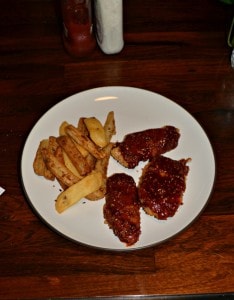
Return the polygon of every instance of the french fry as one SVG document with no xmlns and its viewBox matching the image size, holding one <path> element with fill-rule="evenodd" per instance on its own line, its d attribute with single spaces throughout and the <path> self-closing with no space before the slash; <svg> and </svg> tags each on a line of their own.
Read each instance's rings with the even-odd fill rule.
<svg viewBox="0 0 234 300">
<path fill-rule="evenodd" d="M 96 191 L 86 196 L 87 200 L 95 201 L 101 199 L 105 196 L 106 190 L 107 169 L 108 167 L 111 150 L 113 146 L 113 145 L 110 141 L 113 135 L 116 134 L 116 129 L 115 125 L 114 112 L 112 111 L 108 113 L 104 126 L 104 128 L 107 140 L 109 144 L 104 148 L 102 149 L 105 151 L 106 155 L 103 159 L 97 160 L 95 167 L 95 170 L 101 172 L 103 177 L 103 181 L 101 187 Z"/>
<path fill-rule="evenodd" d="M 64 160 L 63 153 L 63 149 L 59 146 L 58 146 L 54 153 L 54 155 L 58 160 L 59 162 L 63 164 L 65 163 Z M 64 190 L 68 187 L 62 182 L 57 177 L 57 180 L 59 183 L 62 189 Z"/>
<path fill-rule="evenodd" d="M 59 195 L 56 200 L 55 205 L 55 207 L 58 213 L 61 213 L 79 201 L 83 198 L 88 194 L 92 193 L 100 187 L 102 183 L 102 174 L 99 172 L 93 172 L 88 175 L 75 184 L 71 186 L 61 193 Z"/>
<path fill-rule="evenodd" d="M 106 189 L 106 180 L 105 183 L 102 184 L 99 189 L 95 191 L 92 193 L 88 194 L 85 198 L 91 201 L 96 201 L 101 199 L 105 197 Z"/>
<path fill-rule="evenodd" d="M 54 153 L 54 155 L 60 162 L 64 164 L 63 150 L 62 147 L 58 146 Z"/>
<path fill-rule="evenodd" d="M 33 163 L 33 168 L 35 173 L 40 176 L 44 176 L 44 174 L 46 166 L 44 162 L 43 157 L 41 152 L 43 147 L 45 147 L 45 142 L 48 146 L 48 140 L 42 140 L 39 144 L 35 157 Z"/>
<path fill-rule="evenodd" d="M 104 128 L 101 123 L 98 119 L 94 117 L 89 117 L 91 118 L 85 118 L 84 121 L 89 133 L 89 135 L 92 141 L 97 145 L 102 148 L 106 146 L 108 142 L 106 138 L 106 136 Z"/>
<path fill-rule="evenodd" d="M 89 153 L 86 158 L 86 160 L 89 165 L 92 171 L 95 167 L 95 165 L 97 160 L 93 155 Z"/>
<path fill-rule="evenodd" d="M 78 170 L 79 174 L 84 175 L 85 175 L 91 171 L 91 169 L 89 165 L 85 159 L 77 148 L 73 141 L 70 137 L 63 135 L 65 136 L 59 136 L 57 139 L 58 144 L 61 146 L 68 156 L 77 170 Z"/>
<path fill-rule="evenodd" d="M 106 188 L 107 172 L 111 150 L 113 146 L 111 139 L 116 132 L 114 114 L 112 110 L 107 116 L 103 127 L 99 120 L 94 117 L 87 118 L 83 117 L 80 118 L 76 127 L 70 124 L 66 121 L 62 122 L 59 127 L 59 137 L 51 136 L 47 139 L 42 140 L 39 145 L 33 163 L 33 168 L 35 173 L 48 179 L 52 180 L 56 179 L 64 191 L 58 195 L 55 205 L 56 210 L 61 213 L 68 208 L 83 198 L 91 200 L 97 200 L 103 198 L 106 192 Z"/>
<path fill-rule="evenodd" d="M 65 166 L 76 176 L 81 179 L 82 177 L 79 173 L 78 171 L 68 156 L 64 150 L 63 151 L 63 157 Z"/>
<path fill-rule="evenodd" d="M 103 159 L 97 160 L 95 167 L 95 171 L 100 172 L 102 175 L 102 183 L 99 189 L 88 195 L 85 197 L 89 200 L 91 200 L 93 201 L 101 199 L 105 196 L 106 190 L 107 171 L 108 167 L 111 150 L 114 144 L 110 143 L 103 149 L 105 151 L 106 155 Z"/>
<path fill-rule="evenodd" d="M 106 120 L 104 124 L 104 129 L 107 141 L 110 142 L 112 137 L 112 136 L 116 134 L 116 128 L 115 123 L 114 112 L 112 111 L 110 111 L 107 116 Z"/>
<path fill-rule="evenodd" d="M 63 183 L 64 185 L 69 187 L 78 182 L 81 179 L 76 176 L 62 163 L 51 153 L 47 150 L 49 149 L 43 149 L 42 152 L 43 158 L 47 167 L 50 171 L 58 180 L 58 181 Z"/>
<path fill-rule="evenodd" d="M 81 145 L 92 154 L 95 158 L 99 159 L 104 158 L 106 154 L 105 153 L 102 149 L 99 149 L 97 145 L 92 142 L 89 138 L 82 133 L 76 128 L 72 125 L 68 125 L 66 128 L 66 131 L 69 136 L 76 142 Z"/>
<path fill-rule="evenodd" d="M 64 121 L 63 121 L 59 128 L 59 135 L 62 136 L 67 135 L 66 131 L 66 127 L 70 124 L 68 122 Z M 80 145 L 76 143 L 75 144 L 79 151 L 82 155 L 82 156 L 86 157 L 89 153 L 85 148 Z"/>
<path fill-rule="evenodd" d="M 77 126 L 77 129 L 85 135 L 88 136 L 89 134 L 89 132 L 87 128 L 85 122 L 84 124 L 85 117 L 80 117 L 82 118 L 79 118 Z"/>
<path fill-rule="evenodd" d="M 53 154 L 54 154 L 57 148 L 58 148 L 58 144 L 56 140 L 56 137 L 52 136 L 49 136 L 48 147 L 48 151 Z"/>
<path fill-rule="evenodd" d="M 110 143 L 104 148 L 103 149 L 106 155 L 103 159 L 97 160 L 95 167 L 95 170 L 102 173 L 104 175 L 108 174 L 107 173 L 107 170 L 110 156 L 111 150 L 113 146 L 113 143 Z"/>
<path fill-rule="evenodd" d="M 84 122 L 85 117 L 80 117 L 78 121 L 77 128 L 83 135 L 88 136 L 88 134 L 89 134 L 86 126 Z M 84 157 L 87 157 L 89 155 L 89 151 L 84 148 L 84 147 L 77 143 L 76 144 L 77 147 Z"/>
<path fill-rule="evenodd" d="M 76 142 L 74 141 L 75 144 L 77 148 L 82 155 L 82 156 L 86 158 L 89 154 L 89 151 L 88 151 L 82 146 Z"/>
<path fill-rule="evenodd" d="M 47 167 L 44 161 L 43 155 L 42 154 L 43 150 L 47 150 L 49 146 L 49 139 L 45 139 L 40 142 L 33 164 L 34 171 L 37 175 L 42 176 L 44 176 L 46 179 L 54 181 L 55 177 Z"/>
<path fill-rule="evenodd" d="M 63 121 L 60 126 L 59 129 L 59 135 L 61 136 L 66 135 L 66 127 L 70 124 L 66 121 Z"/>
</svg>

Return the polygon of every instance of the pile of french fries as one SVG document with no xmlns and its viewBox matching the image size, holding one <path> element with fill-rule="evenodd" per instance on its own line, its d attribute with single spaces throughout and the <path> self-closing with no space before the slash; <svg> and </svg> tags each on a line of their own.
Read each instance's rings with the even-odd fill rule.
<svg viewBox="0 0 234 300">
<path fill-rule="evenodd" d="M 83 198 L 94 200 L 102 199 L 105 195 L 106 191 L 107 170 L 111 151 L 113 144 L 111 141 L 112 136 L 116 134 L 114 112 L 110 111 L 107 116 L 103 126 L 96 117 L 82 117 L 78 120 L 78 124 L 75 126 L 65 121 L 60 125 L 58 137 L 50 136 L 40 142 L 34 159 L 33 166 L 34 172 L 38 175 L 50 180 L 57 180 L 63 190 L 58 196 L 55 202 L 55 207 L 58 213 L 61 213 L 76 203 Z"/>
</svg>

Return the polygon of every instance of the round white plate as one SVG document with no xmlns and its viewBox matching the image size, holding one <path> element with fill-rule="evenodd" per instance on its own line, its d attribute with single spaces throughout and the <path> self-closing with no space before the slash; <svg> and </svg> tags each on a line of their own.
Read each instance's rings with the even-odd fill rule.
<svg viewBox="0 0 234 300">
<path fill-rule="evenodd" d="M 104 87 L 89 90 L 76 94 L 62 101 L 46 112 L 34 126 L 26 141 L 22 155 L 21 168 L 22 181 L 26 195 L 31 205 L 44 222 L 61 235 L 76 242 L 99 248 L 113 250 L 132 250 L 151 246 L 169 239 L 187 227 L 200 214 L 207 202 L 213 187 L 215 175 L 215 162 L 212 148 L 206 134 L 196 120 L 184 109 L 172 101 L 156 93 L 140 89 L 128 87 Z M 135 245 L 128 247 L 122 243 L 117 238 L 104 222 L 103 215 L 103 209 L 104 199 L 95 202 L 84 199 L 60 215 L 55 210 L 55 200 L 60 191 L 60 187 L 56 181 L 52 182 L 34 174 L 32 165 L 40 140 L 47 138 L 51 135 L 58 136 L 59 125 L 65 120 L 75 125 L 80 117 L 86 117 L 95 116 L 103 122 L 108 112 L 114 110 L 115 116 L 117 133 L 111 141 L 121 141 L 125 134 L 151 128 L 161 127 L 165 125 L 171 125 L 180 129 L 181 136 L 177 148 L 165 154 L 174 159 L 193 158 L 189 165 L 190 169 L 187 180 L 187 186 L 184 196 L 183 204 L 172 218 L 165 221 L 161 221 L 147 215 L 141 210 L 141 233 L 139 241 Z M 109 164 L 108 175 L 119 172 L 124 172 L 133 176 L 137 184 L 143 164 L 133 170 L 129 170 L 123 167 L 111 158 Z"/>
</svg>

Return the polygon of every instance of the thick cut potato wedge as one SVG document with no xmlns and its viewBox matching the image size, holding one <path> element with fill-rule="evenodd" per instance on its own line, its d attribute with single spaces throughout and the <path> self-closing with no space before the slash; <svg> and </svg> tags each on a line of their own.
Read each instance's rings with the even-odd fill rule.
<svg viewBox="0 0 234 300">
<path fill-rule="evenodd" d="M 88 136 L 89 134 L 88 130 L 84 122 L 85 118 L 86 117 L 80 117 L 78 121 L 77 128 L 77 129 L 85 135 Z"/>
<path fill-rule="evenodd" d="M 91 118 L 85 118 L 84 121 L 89 133 L 89 135 L 92 141 L 97 145 L 102 148 L 106 146 L 108 142 L 106 138 L 106 136 L 104 128 L 101 123 L 98 119 L 94 117 L 89 117 Z"/>
<path fill-rule="evenodd" d="M 68 156 L 72 162 L 73 164 L 81 175 L 85 175 L 91 171 L 91 169 L 89 165 L 86 160 L 77 148 L 75 144 L 71 138 L 67 136 L 63 135 L 65 136 L 59 136 L 57 139 L 58 144 L 61 146 Z"/>
<path fill-rule="evenodd" d="M 63 157 L 65 166 L 76 176 L 81 179 L 82 177 L 79 173 L 75 166 L 74 166 L 72 162 L 64 150 L 63 151 Z"/>
<path fill-rule="evenodd" d="M 42 153 L 44 161 L 47 167 L 50 171 L 57 179 L 60 182 L 65 186 L 69 186 L 68 187 L 78 182 L 81 179 L 76 176 L 58 159 L 46 149 L 42 150 Z"/>
<path fill-rule="evenodd" d="M 94 170 L 97 159 L 91 154 L 89 153 L 86 158 L 86 160 L 89 165 L 92 171 L 93 170 Z"/>
<path fill-rule="evenodd" d="M 46 166 L 43 159 L 42 153 L 42 149 L 45 148 L 47 149 L 48 145 L 48 139 L 44 139 L 46 140 L 42 140 L 39 145 L 37 150 L 36 155 L 33 162 L 33 168 L 35 173 L 40 176 L 44 176 L 44 174 Z"/>
<path fill-rule="evenodd" d="M 66 127 L 70 124 L 66 121 L 63 121 L 60 126 L 59 129 L 59 136 L 62 136 L 67 135 L 66 131 Z M 89 153 L 85 148 L 80 145 L 76 143 L 75 144 L 81 154 L 85 157 L 89 154 Z"/>
<path fill-rule="evenodd" d="M 49 136 L 48 147 L 48 151 L 53 154 L 54 154 L 58 147 L 59 146 L 57 142 L 56 137 L 52 136 Z"/>
<path fill-rule="evenodd" d="M 60 122 L 58 136 L 50 136 L 46 139 L 42 140 L 39 145 L 33 163 L 33 169 L 36 174 L 42 176 L 46 179 L 52 180 L 56 180 L 64 191 L 57 197 L 55 207 L 59 214 L 83 198 L 94 200 L 102 199 L 105 195 L 106 189 L 107 171 L 111 150 L 113 146 L 111 139 L 116 132 L 114 112 L 110 111 L 107 115 L 104 125 L 94 117 L 80 117 L 75 127 L 66 121 Z"/>
<path fill-rule="evenodd" d="M 75 144 L 77 148 L 80 152 L 82 155 L 82 156 L 86 158 L 89 154 L 89 152 L 82 146 L 74 141 Z"/>
<path fill-rule="evenodd" d="M 49 151 L 49 139 L 45 139 L 41 141 L 37 150 L 35 158 L 33 164 L 34 171 L 37 175 L 42 176 L 44 176 L 46 179 L 51 180 L 53 181 L 55 178 L 54 174 L 48 169 L 45 163 L 43 156 L 43 152 L 44 150 Z"/>
<path fill-rule="evenodd" d="M 116 134 L 116 128 L 115 123 L 114 112 L 112 111 L 110 111 L 107 116 L 104 126 L 104 129 L 106 137 L 108 144 L 111 140 L 112 136 Z"/>
<path fill-rule="evenodd" d="M 105 196 L 106 190 L 106 186 L 107 172 L 109 161 L 111 150 L 114 144 L 110 143 L 103 149 L 105 151 L 106 155 L 103 159 L 97 160 L 95 166 L 95 171 L 100 172 L 102 175 L 102 183 L 99 189 L 88 195 L 85 197 L 89 200 L 95 201 L 101 199 Z"/>
<path fill-rule="evenodd" d="M 59 195 L 57 198 L 55 203 L 55 207 L 58 213 L 61 213 L 79 201 L 87 195 L 99 189 L 102 183 L 102 174 L 99 172 L 93 172 L 88 175 L 75 184 L 71 186 L 61 193 Z"/>
<path fill-rule="evenodd" d="M 92 154 L 95 158 L 99 159 L 104 158 L 106 154 L 105 153 L 102 149 L 98 149 L 100 148 L 95 144 L 93 143 L 91 139 L 83 134 L 76 128 L 72 125 L 70 125 L 66 127 L 66 131 L 69 136 L 77 143 L 81 145 Z"/>
<path fill-rule="evenodd" d="M 55 151 L 54 155 L 58 161 L 62 164 L 66 163 L 64 161 L 63 153 L 65 152 L 63 150 L 59 145 Z M 59 183 L 62 189 L 65 190 L 67 187 L 64 183 L 57 178 L 57 180 Z"/>
<path fill-rule="evenodd" d="M 66 135 L 66 127 L 70 124 L 66 121 L 63 121 L 60 126 L 59 129 L 59 135 L 61 136 Z"/>
</svg>

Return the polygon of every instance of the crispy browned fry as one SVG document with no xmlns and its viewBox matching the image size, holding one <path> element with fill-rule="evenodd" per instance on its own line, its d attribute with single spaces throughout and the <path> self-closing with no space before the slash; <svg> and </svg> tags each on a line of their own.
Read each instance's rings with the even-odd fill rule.
<svg viewBox="0 0 234 300">
<path fill-rule="evenodd" d="M 55 157 L 62 163 L 64 164 L 63 150 L 61 146 L 58 146 L 54 153 Z"/>
<path fill-rule="evenodd" d="M 106 154 L 105 153 L 102 149 L 99 149 L 97 145 L 96 145 L 86 136 L 76 128 L 72 125 L 68 125 L 66 128 L 66 131 L 69 136 L 76 142 L 81 145 L 91 153 L 95 158 L 99 159 L 104 158 Z"/>
<path fill-rule="evenodd" d="M 63 149 L 59 146 L 58 146 L 54 153 L 54 155 L 58 160 L 60 163 L 65 164 L 64 159 L 63 153 Z M 68 187 L 66 185 L 57 178 L 57 180 L 59 183 L 62 189 L 64 190 Z"/>
<path fill-rule="evenodd" d="M 104 128 L 106 136 L 107 141 L 110 142 L 112 137 L 112 136 L 116 134 L 116 128 L 115 123 L 114 112 L 112 111 L 110 111 L 107 116 L 106 120 L 104 124 Z"/>
<path fill-rule="evenodd" d="M 107 170 L 111 151 L 113 144 L 110 142 L 112 137 L 116 132 L 114 114 L 111 110 L 107 115 L 104 126 L 94 117 L 84 118 L 80 118 L 77 125 L 77 128 L 66 121 L 62 122 L 59 128 L 59 137 L 51 136 L 47 139 L 41 141 L 36 153 L 33 164 L 34 172 L 39 175 L 43 176 L 47 179 L 53 180 L 56 178 L 58 182 L 64 190 L 58 197 L 56 203 L 56 210 L 60 213 L 84 197 L 90 200 L 97 200 L 103 198 L 106 193 Z M 86 119 L 87 125 L 84 123 Z M 92 134 L 93 140 L 90 138 Z"/>
<path fill-rule="evenodd" d="M 95 170 L 100 172 L 102 173 L 102 177 L 103 179 L 101 187 L 96 191 L 88 195 L 86 198 L 93 201 L 101 199 L 105 196 L 106 192 L 106 188 L 107 170 L 109 162 L 110 154 L 113 145 L 110 141 L 112 137 L 112 136 L 116 134 L 116 129 L 115 125 L 114 112 L 112 111 L 108 113 L 104 126 L 105 134 L 106 134 L 106 138 L 109 143 L 103 150 L 105 151 L 106 155 L 106 157 L 97 161 L 95 166 Z"/>
<path fill-rule="evenodd" d="M 104 158 L 96 161 L 95 170 L 96 171 L 101 173 L 102 175 L 102 183 L 99 189 L 90 194 L 86 196 L 87 199 L 92 200 L 97 200 L 101 199 L 105 196 L 106 190 L 107 171 L 108 167 L 111 150 L 114 144 L 110 143 L 103 149 L 105 151 L 106 155 Z"/>
<path fill-rule="evenodd" d="M 42 140 L 39 144 L 35 157 L 33 163 L 33 168 L 35 173 L 40 176 L 44 176 L 44 172 L 46 167 L 43 159 L 41 151 L 44 146 L 45 142 L 48 144 L 48 140 L 46 140 Z"/>
<path fill-rule="evenodd" d="M 42 155 L 45 163 L 47 167 L 54 176 L 56 177 L 58 181 L 63 183 L 64 185 L 69 187 L 79 181 L 81 179 L 76 176 L 62 163 L 51 153 L 47 150 L 49 149 L 43 149 L 42 151 Z"/>
<path fill-rule="evenodd" d="M 53 154 L 54 154 L 58 146 L 58 144 L 56 140 L 56 137 L 52 136 L 49 136 L 48 147 L 48 151 Z"/>
<path fill-rule="evenodd" d="M 86 157 L 86 160 L 89 165 L 92 171 L 95 167 L 95 165 L 97 160 L 93 155 L 89 153 Z"/>
<path fill-rule="evenodd" d="M 49 153 L 53 154 L 54 155 L 58 147 L 58 144 L 56 140 L 56 137 L 52 136 L 49 136 L 47 149 Z M 47 167 L 45 171 L 45 178 L 49 179 L 51 178 L 55 178 L 54 175 L 48 167 Z"/>
<path fill-rule="evenodd" d="M 70 124 L 66 121 L 63 121 L 60 126 L 59 129 L 59 134 L 60 136 L 65 135 L 66 135 L 66 127 Z"/>
<path fill-rule="evenodd" d="M 88 134 L 89 134 L 85 124 L 84 121 L 84 119 L 86 118 L 82 117 L 78 120 L 77 129 L 86 136 L 88 136 Z M 84 157 L 86 157 L 90 154 L 88 150 L 87 150 L 81 145 L 75 142 L 76 145 L 79 150 Z"/>
<path fill-rule="evenodd" d="M 74 143 L 79 151 L 82 155 L 83 157 L 87 157 L 89 155 L 89 151 L 87 150 L 82 146 L 75 141 L 73 140 Z"/>
<path fill-rule="evenodd" d="M 82 177 L 72 162 L 64 150 L 63 149 L 63 153 L 64 163 L 65 165 L 73 174 L 79 178 L 83 178 Z"/>
<path fill-rule="evenodd" d="M 65 121 L 63 122 L 62 123 L 59 128 L 59 134 L 60 136 L 67 135 L 66 131 L 66 127 L 70 124 L 69 123 Z M 76 146 L 80 152 L 85 158 L 89 153 L 85 148 L 80 145 L 76 143 L 75 144 Z"/>
<path fill-rule="evenodd" d="M 82 177 L 75 166 L 74 165 L 69 157 L 65 151 L 63 149 L 62 153 L 63 157 L 63 161 L 66 167 L 75 175 L 80 178 Z M 66 131 L 66 127 L 70 124 L 66 121 L 63 121 L 59 128 L 59 134 L 60 136 L 64 136 L 67 135 Z M 86 150 L 81 146 L 76 143 L 75 144 L 75 145 L 83 156 L 87 155 L 88 153 L 88 151 Z"/>
<path fill-rule="evenodd" d="M 55 207 L 58 213 L 62 213 L 65 210 L 79 201 L 88 194 L 98 189 L 100 186 L 102 182 L 102 176 L 100 172 L 92 172 L 86 176 L 78 182 L 67 189 L 61 193 L 60 194 L 57 198 L 55 203 Z"/>
<path fill-rule="evenodd" d="M 86 118 L 82 117 L 78 120 L 77 129 L 85 135 L 88 136 L 89 134 L 89 133 L 84 121 L 85 119 Z"/>
<path fill-rule="evenodd" d="M 49 139 L 45 139 L 41 141 L 37 150 L 35 158 L 33 164 L 34 171 L 36 174 L 40 176 L 44 176 L 46 179 L 54 181 L 55 177 L 50 171 L 47 167 L 44 161 L 43 157 L 42 152 L 44 149 L 48 149 L 49 143 Z"/>
<path fill-rule="evenodd" d="M 95 166 L 95 170 L 102 173 L 102 174 L 106 175 L 109 161 L 111 150 L 113 146 L 113 143 L 109 143 L 106 147 L 103 148 L 103 150 L 105 153 L 106 154 L 104 158 L 99 160 L 98 159 Z"/>
<path fill-rule="evenodd" d="M 71 138 L 67 136 L 61 136 L 57 138 L 57 141 L 60 146 L 61 146 L 68 156 L 78 171 L 82 176 L 85 175 L 91 171 L 91 169 L 89 165 L 86 160 L 79 151 Z"/>
</svg>

